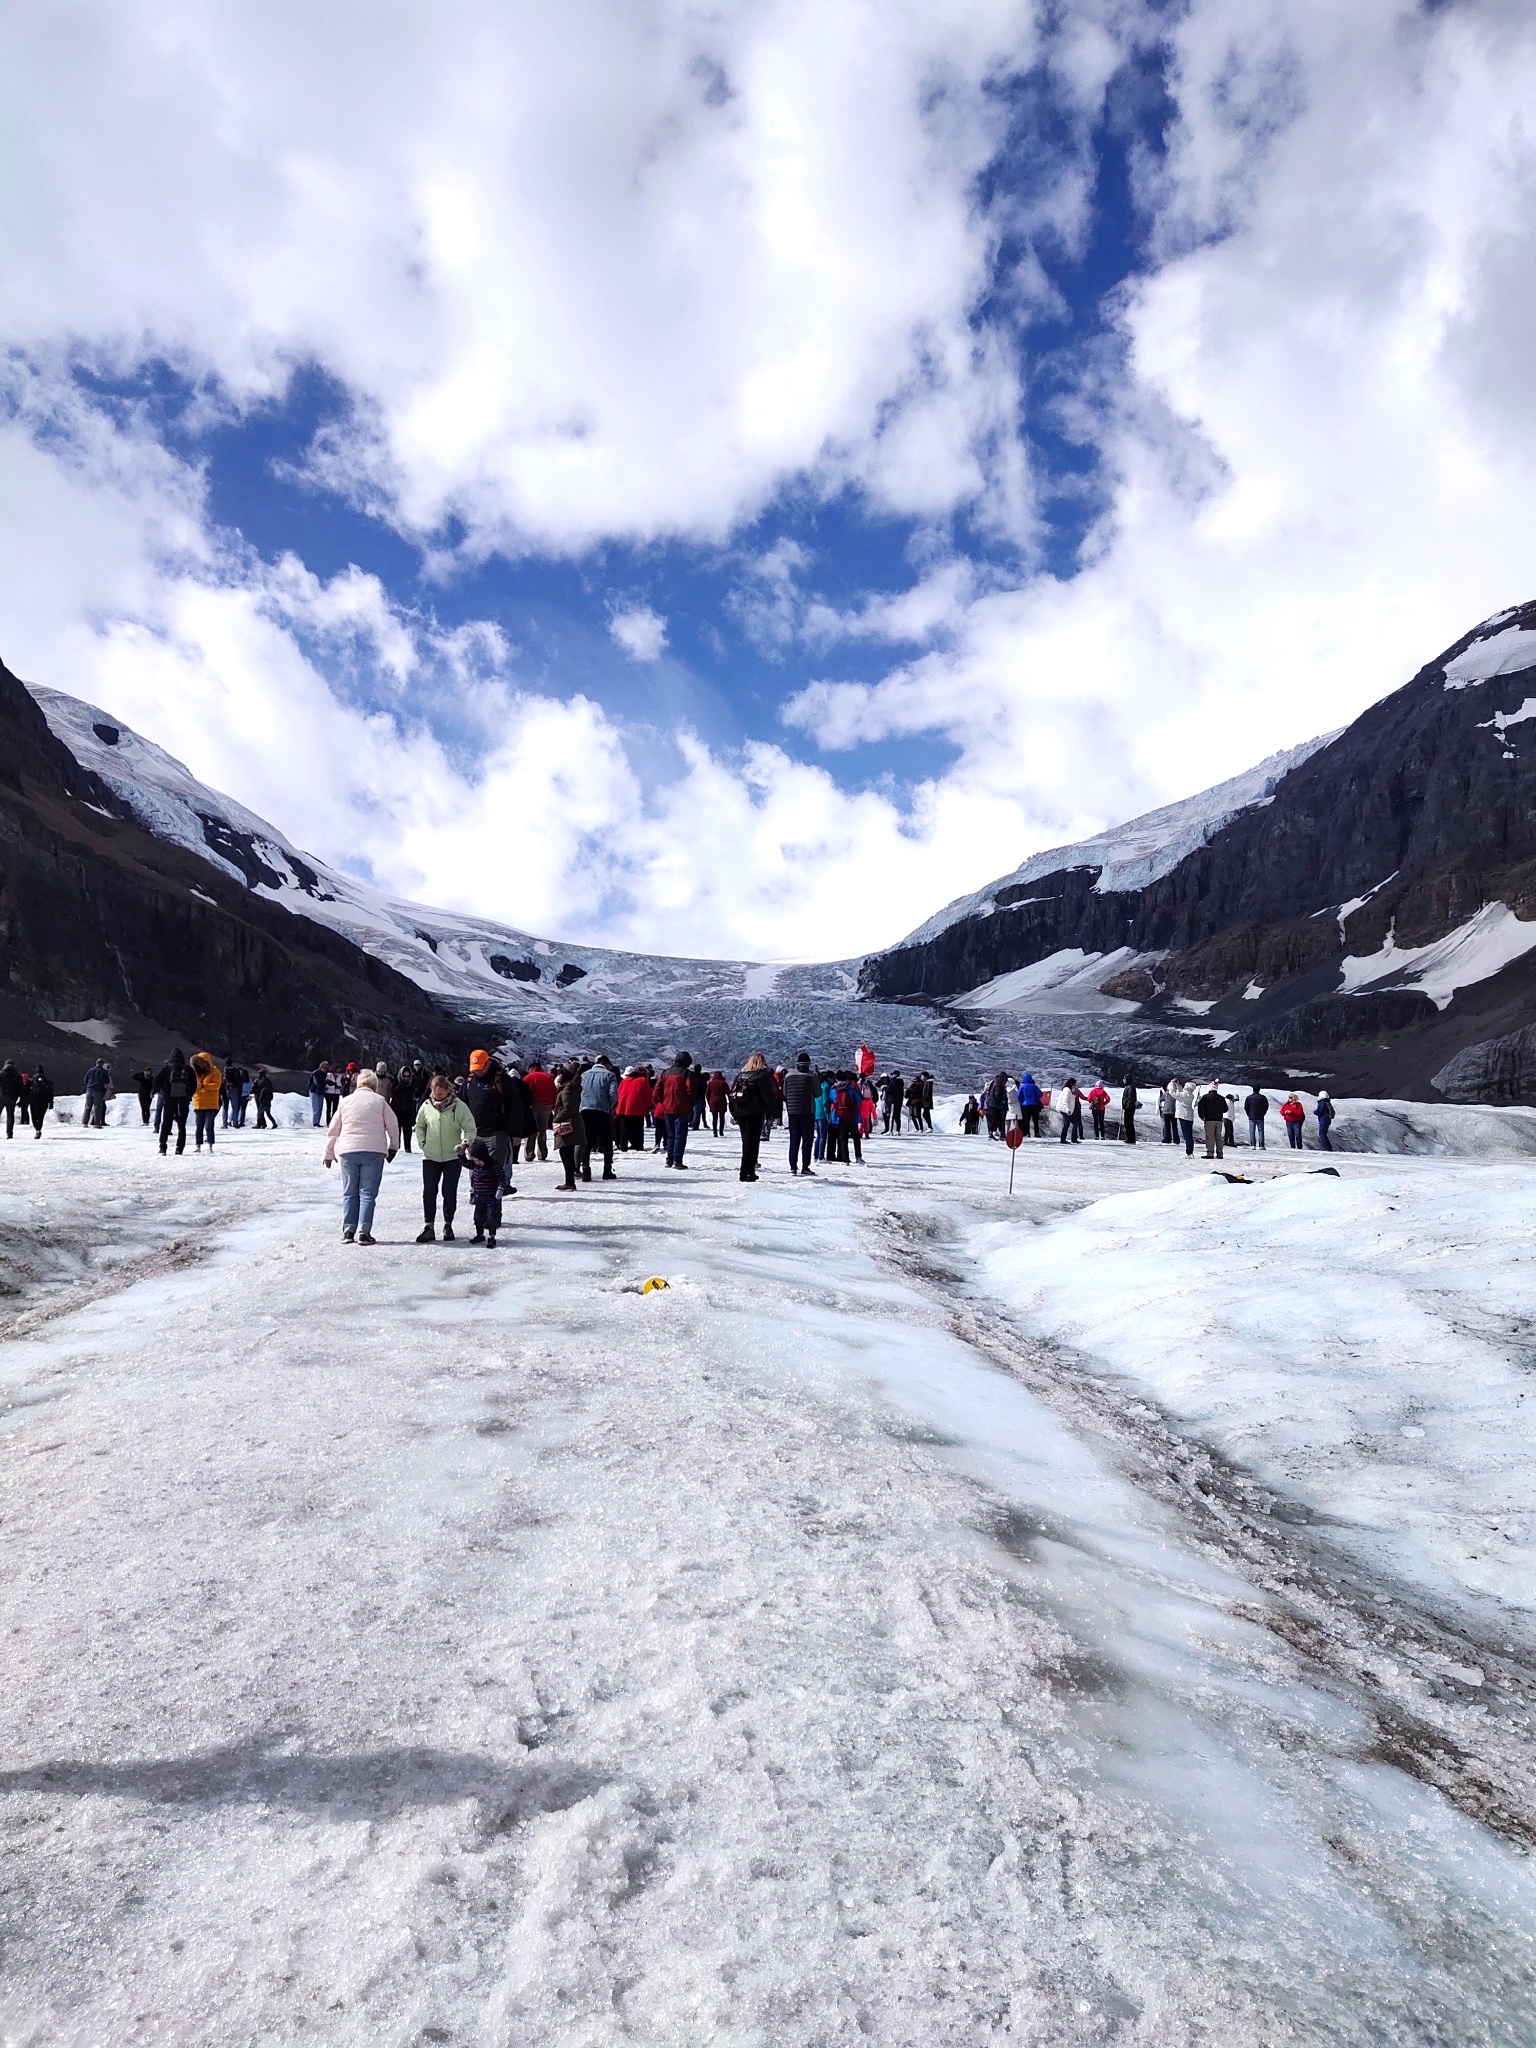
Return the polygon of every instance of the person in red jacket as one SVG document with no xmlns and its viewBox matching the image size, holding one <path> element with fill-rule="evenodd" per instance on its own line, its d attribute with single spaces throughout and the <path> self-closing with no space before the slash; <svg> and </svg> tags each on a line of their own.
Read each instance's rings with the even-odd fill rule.
<svg viewBox="0 0 1536 2048">
<path fill-rule="evenodd" d="M 667 1167 L 685 1171 L 684 1154 L 693 1107 L 692 1060 L 688 1053 L 680 1052 L 672 1066 L 661 1078 L 658 1093 L 658 1105 L 664 1124 Z"/>
<path fill-rule="evenodd" d="M 1293 1090 L 1281 1105 L 1280 1113 L 1286 1127 L 1289 1145 L 1293 1149 L 1305 1149 L 1303 1135 L 1306 1117 L 1305 1107 Z"/>
<path fill-rule="evenodd" d="M 713 1135 L 719 1137 L 725 1134 L 728 1100 L 728 1085 L 722 1070 L 714 1070 L 709 1076 L 706 1092 L 706 1098 L 711 1120 Z"/>
<path fill-rule="evenodd" d="M 1103 1139 L 1106 1134 L 1106 1113 L 1110 1097 L 1101 1080 L 1085 1096 L 1091 1112 L 1093 1134 L 1096 1139 Z"/>
<path fill-rule="evenodd" d="M 541 1057 L 535 1056 L 523 1075 L 531 1105 L 531 1116 L 526 1139 L 525 1159 L 530 1163 L 534 1161 L 536 1144 L 538 1157 L 542 1162 L 548 1159 L 548 1142 L 557 1090 L 557 1084 L 552 1074 L 546 1070 Z"/>
<path fill-rule="evenodd" d="M 649 1077 L 641 1069 L 627 1068 L 620 1082 L 616 1113 L 618 1150 L 644 1151 L 646 1117 L 653 1111 L 654 1094 Z"/>
</svg>

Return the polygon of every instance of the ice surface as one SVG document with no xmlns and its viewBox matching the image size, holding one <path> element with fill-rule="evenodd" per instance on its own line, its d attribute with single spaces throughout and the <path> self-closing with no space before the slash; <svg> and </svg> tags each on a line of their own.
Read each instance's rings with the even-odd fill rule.
<svg viewBox="0 0 1536 2048">
<path fill-rule="evenodd" d="M 15 1297 L 1 1361 L 7 1487 L 0 1896 L 7 1943 L 0 2034 L 24 2042 L 577 2043 L 721 2041 L 779 2048 L 865 2038 L 899 2044 L 1525 2044 L 1533 2032 L 1531 1866 L 1443 1794 L 1386 1761 L 1382 1700 L 1519 1779 L 1485 1705 L 1506 1679 L 1497 1643 L 1447 1651 L 1433 1684 L 1395 1571 L 1389 1620 L 1339 1598 L 1319 1620 L 1274 1568 L 1216 1541 L 1168 1461 L 1204 1455 L 1154 1419 L 1138 1386 L 1082 1409 L 1110 1377 L 1091 1349 L 1048 1348 L 987 1284 L 994 1259 L 1020 1251 L 1117 1307 L 1116 1256 L 1085 1266 L 1069 1234 L 1118 1201 L 1155 1204 L 1127 1257 L 1198 1290 L 1142 1327 L 1153 1367 L 1170 1326 L 1213 1324 L 1206 1239 L 1180 1260 L 1206 1176 L 1158 1147 L 1027 1145 L 1010 1205 L 1002 1146 L 943 1136 L 872 1141 L 867 1164 L 790 1183 L 778 1139 L 754 1188 L 735 1179 L 732 1141 L 695 1140 L 686 1176 L 623 1156 L 618 1183 L 557 1195 L 551 1166 L 519 1167 L 503 1248 L 419 1247 L 416 1163 L 386 1170 L 377 1250 L 345 1249 L 313 1130 L 220 1132 L 215 1155 L 162 1161 L 123 1100 L 104 1133 L 64 1124 L 0 1150 L 0 1224 L 76 1263 Z M 1384 1173 L 1420 1190 L 1409 1259 L 1465 1227 L 1447 1181 L 1511 1169 L 1345 1159 L 1348 1184 L 1285 1177 L 1238 1200 L 1354 1201 Z M 1475 1402 L 1502 1388 L 1447 1313 L 1438 1335 Z M 1435 1402 L 1391 1455 L 1440 1469 Z M 1251 1339 L 1283 1381 L 1297 1340 L 1272 1316 Z M 1495 1202 L 1498 1287 L 1515 1259 L 1513 1196 Z M 1458 1314 L 1484 1313 L 1465 1260 Z"/>
<path fill-rule="evenodd" d="M 1384 985 L 1421 988 L 1443 1011 L 1459 989 L 1488 978 L 1536 947 L 1536 921 L 1521 921 L 1507 905 L 1495 901 L 1441 939 L 1421 947 L 1398 947 L 1391 931 L 1382 949 L 1372 956 L 1346 956 L 1341 964 L 1341 990 L 1347 993 Z"/>
<path fill-rule="evenodd" d="M 1507 674 L 1515 674 L 1536 666 L 1536 630 L 1508 626 L 1473 643 L 1444 667 L 1445 690 L 1462 689 Z"/>
</svg>

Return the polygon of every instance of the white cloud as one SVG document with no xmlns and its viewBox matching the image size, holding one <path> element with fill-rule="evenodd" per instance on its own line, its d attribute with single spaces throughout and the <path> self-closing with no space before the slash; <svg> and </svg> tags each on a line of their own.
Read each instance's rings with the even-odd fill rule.
<svg viewBox="0 0 1536 2048">
<path fill-rule="evenodd" d="M 791 725 L 918 782 L 908 810 L 878 786 L 855 797 L 776 747 L 723 756 L 682 732 L 675 778 L 637 777 L 622 727 L 598 704 L 520 686 L 517 656 L 488 625 L 448 633 L 399 611 L 373 578 L 254 563 L 210 532 L 198 479 L 131 417 L 113 429 L 53 375 L 66 341 L 123 363 L 166 351 L 225 405 L 274 387 L 301 357 L 322 360 L 357 397 L 356 420 L 327 450 L 332 469 L 409 528 L 459 513 L 475 547 L 582 549 L 607 537 L 723 536 L 792 478 L 936 522 L 958 505 L 1027 541 L 1039 513 L 1013 429 L 1016 371 L 971 315 L 1001 224 L 1081 238 L 1091 189 L 1074 154 L 984 218 L 970 178 L 998 132 L 988 67 L 1037 49 L 1029 9 L 994 0 L 897 7 L 777 0 L 743 11 L 575 7 L 460 10 L 452 38 L 408 8 L 349 10 L 99 7 L 67 38 L 43 10 L 11 9 L 0 28 L 1 171 L 24 198 L 0 227 L 0 338 L 23 351 L 0 467 L 5 654 L 34 677 L 100 699 L 328 859 L 362 862 L 390 886 L 571 935 L 689 950 L 831 955 L 875 946 L 1036 848 L 1193 790 L 1358 711 L 1477 619 L 1527 594 L 1536 507 L 1536 405 L 1528 370 L 1535 190 L 1536 23 L 1515 0 L 1424 10 L 1406 0 L 1201 0 L 1153 25 L 1171 38 L 1178 123 L 1168 164 L 1144 175 L 1157 263 L 1118 304 L 1124 368 L 1087 389 L 1074 418 L 1097 438 L 1112 488 L 1082 575 L 1003 587 L 940 549 L 904 594 L 820 600 L 810 527 L 743 573 L 736 610 L 764 650 L 823 649 L 828 677 L 786 707 Z M 1086 120 L 1125 46 L 1152 18 L 1107 0 L 1070 8 L 1059 57 Z M 876 684 L 838 680 L 835 651 L 887 644 L 903 658 Z M 1026 254 L 1014 286 L 1037 307 L 1051 290 Z"/>
<path fill-rule="evenodd" d="M 612 639 L 633 659 L 640 662 L 655 662 L 667 646 L 666 620 L 650 607 L 642 605 L 628 608 L 615 613 L 610 620 L 609 629 Z"/>
</svg>

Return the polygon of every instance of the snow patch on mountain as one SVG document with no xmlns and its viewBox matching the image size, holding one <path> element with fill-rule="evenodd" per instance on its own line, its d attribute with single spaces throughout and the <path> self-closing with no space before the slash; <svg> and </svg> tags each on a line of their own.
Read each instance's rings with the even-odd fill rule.
<svg viewBox="0 0 1536 2048">
<path fill-rule="evenodd" d="M 1281 779 L 1338 736 L 1330 732 L 1276 754 L 1211 789 L 1146 814 L 1086 840 L 1033 854 L 1014 871 L 947 905 L 901 941 L 903 947 L 925 943 L 963 919 L 987 915 L 1000 907 L 996 900 L 1000 891 L 1060 872 L 1097 867 L 1096 893 L 1141 890 L 1167 873 L 1243 811 L 1270 802 Z"/>
<path fill-rule="evenodd" d="M 1476 639 L 1459 655 L 1445 665 L 1443 686 L 1447 691 L 1463 689 L 1503 675 L 1516 674 L 1536 667 L 1536 630 L 1510 625 L 1489 633 L 1486 627 L 1478 630 L 1488 636 Z"/>
<path fill-rule="evenodd" d="M 1369 956 L 1346 956 L 1342 963 L 1341 993 L 1351 993 L 1388 984 L 1424 990 L 1442 1011 L 1458 991 L 1490 977 L 1536 947 L 1536 921 L 1521 921 L 1503 902 L 1494 902 L 1436 942 L 1420 947 L 1398 947 L 1391 929 L 1381 950 Z"/>
<path fill-rule="evenodd" d="M 1108 952 L 1086 952 L 1080 948 L 1064 948 L 1046 958 L 997 977 L 950 1002 L 958 1010 L 1005 1011 L 1022 1014 L 1119 1016 L 1134 1014 L 1140 1006 L 1135 1002 L 1103 994 L 1102 984 L 1116 973 L 1161 961 L 1162 952 L 1141 953 L 1128 946 Z"/>
</svg>

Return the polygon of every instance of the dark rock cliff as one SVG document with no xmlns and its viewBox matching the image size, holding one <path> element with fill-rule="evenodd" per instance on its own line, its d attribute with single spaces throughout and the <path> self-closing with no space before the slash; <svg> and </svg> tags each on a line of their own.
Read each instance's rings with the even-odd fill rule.
<svg viewBox="0 0 1536 2048">
<path fill-rule="evenodd" d="M 471 1029 L 409 981 L 330 930 L 247 893 L 196 856 L 153 838 L 126 814 L 126 806 L 73 759 L 20 681 L 0 663 L 0 1030 L 17 1044 L 47 1033 L 46 1019 L 131 1015 L 180 1038 L 275 1063 L 301 1063 L 350 1042 L 381 1054 L 458 1049 L 471 1041 Z"/>
<path fill-rule="evenodd" d="M 861 970 L 860 993 L 889 1000 L 946 999 L 1068 947 L 1101 954 L 1123 946 L 1164 958 L 1133 971 L 1110 991 L 1146 1003 L 1149 1016 L 1171 1015 L 1179 998 L 1214 1005 L 1205 1023 L 1240 1030 L 1242 1048 L 1301 1054 L 1427 1026 L 1438 1013 L 1425 997 L 1340 996 L 1342 958 L 1418 946 L 1440 939 L 1490 903 L 1503 902 L 1521 919 L 1536 919 L 1536 725 L 1519 716 L 1536 693 L 1536 661 L 1462 688 L 1446 688 L 1446 665 L 1495 635 L 1536 631 L 1536 601 L 1476 628 L 1281 779 L 1271 798 L 1238 814 L 1162 876 L 1138 891 L 1096 891 L 1098 868 L 1074 866 L 993 893 L 993 909 L 869 959 Z M 1454 1008 L 1475 1011 L 1481 999 L 1458 997 Z M 1257 984 L 1257 1003 L 1242 998 Z"/>
</svg>

